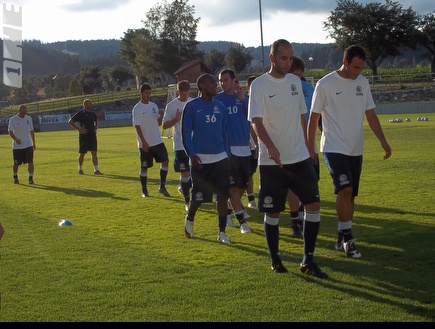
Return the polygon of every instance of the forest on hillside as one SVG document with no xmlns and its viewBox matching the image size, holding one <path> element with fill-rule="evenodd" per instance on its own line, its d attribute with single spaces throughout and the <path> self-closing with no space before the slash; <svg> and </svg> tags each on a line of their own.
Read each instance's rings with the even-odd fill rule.
<svg viewBox="0 0 435 329">
<path fill-rule="evenodd" d="M 28 77 L 41 77 L 53 74 L 74 74 L 80 71 L 80 67 L 97 65 L 103 68 L 111 67 L 119 65 L 128 67 L 128 63 L 119 56 L 120 40 L 112 39 L 110 40 L 88 40 L 82 41 L 72 40 L 60 42 L 44 43 L 37 40 L 23 41 L 22 45 L 23 63 L 23 74 Z M 342 50 L 334 48 L 334 44 L 304 43 L 293 43 L 295 55 L 305 60 L 308 69 L 334 69 L 340 65 L 342 58 Z M 394 58 L 386 58 L 380 68 L 401 68 L 421 66 L 428 66 L 430 62 L 424 49 L 413 50 L 404 49 L 401 55 Z M 269 45 L 264 47 L 245 47 L 252 56 L 253 60 L 246 70 L 248 72 L 261 72 L 262 60 L 264 54 L 266 68 L 268 68 Z M 233 43 L 225 41 L 211 41 L 209 42 L 200 42 L 197 47 L 206 54 L 213 48 L 223 52 Z M 0 52 L 3 58 L 3 47 L 0 47 Z M 312 57 L 313 61 L 308 61 L 308 57 Z"/>
</svg>

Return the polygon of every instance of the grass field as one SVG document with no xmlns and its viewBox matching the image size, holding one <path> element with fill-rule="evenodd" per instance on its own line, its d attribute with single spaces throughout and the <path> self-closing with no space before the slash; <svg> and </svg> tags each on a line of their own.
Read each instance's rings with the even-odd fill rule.
<svg viewBox="0 0 435 329">
<path fill-rule="evenodd" d="M 301 275 L 299 271 L 303 248 L 302 241 L 291 237 L 289 212 L 283 213 L 280 223 L 280 250 L 283 261 L 290 274 L 277 274 L 270 270 L 270 262 L 263 231 L 263 216 L 253 209 L 248 209 L 251 234 L 241 234 L 238 228 L 227 227 L 227 234 L 234 243 L 225 245 L 217 241 L 217 220 L 214 204 L 204 204 L 195 218 L 195 238 L 187 239 L 183 232 L 185 212 L 183 198 L 177 191 L 178 175 L 173 170 L 172 140 L 164 139 L 170 153 L 170 168 L 167 187 L 172 197 L 166 198 L 158 194 L 158 164 L 149 170 L 149 198 L 142 198 L 139 180 L 139 158 L 133 127 L 103 128 L 98 130 L 100 168 L 104 176 L 93 176 L 90 154 L 85 157 L 84 176 L 77 175 L 78 136 L 75 131 L 36 133 L 35 170 L 35 185 L 27 185 L 27 166 L 21 166 L 19 171 L 20 185 L 13 185 L 11 140 L 8 135 L 0 135 L 0 219 L 6 231 L 0 246 L 0 322 L 203 322 L 435 322 L 435 316 L 435 209 L 435 116 L 431 114 L 411 114 L 411 122 L 388 123 L 393 116 L 381 115 L 380 119 L 393 150 L 390 160 L 383 160 L 383 151 L 366 124 L 365 152 L 360 194 L 357 199 L 353 230 L 362 259 L 347 259 L 343 253 L 334 250 L 337 224 L 331 180 L 322 158 L 320 186 L 322 200 L 321 223 L 315 258 L 320 267 L 330 275 L 324 280 Z M 69 219 L 74 226 L 62 227 L 57 224 L 63 219 Z M 428 116 L 430 121 L 417 121 L 418 116 Z"/>
</svg>

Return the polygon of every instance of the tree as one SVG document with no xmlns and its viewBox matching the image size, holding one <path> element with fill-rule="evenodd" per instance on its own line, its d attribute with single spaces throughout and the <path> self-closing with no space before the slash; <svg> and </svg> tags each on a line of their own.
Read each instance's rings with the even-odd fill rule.
<svg viewBox="0 0 435 329">
<path fill-rule="evenodd" d="M 411 8 L 407 9 L 402 9 L 402 5 L 398 2 L 394 2 L 391 0 L 386 0 L 385 4 L 375 3 L 369 3 L 363 5 L 353 0 L 337 0 L 337 7 L 323 24 L 325 30 L 331 30 L 329 33 L 330 37 L 335 40 L 338 47 L 343 50 L 353 44 L 357 44 L 361 46 L 365 49 L 367 56 L 366 62 L 372 71 L 373 76 L 377 76 L 377 69 L 384 59 L 389 56 L 396 56 L 401 55 L 401 49 L 408 47 L 416 47 L 413 38 L 418 21 L 418 16 Z"/>
<path fill-rule="evenodd" d="M 11 94 L 12 88 L 14 87 L 10 87 L 2 83 L 0 83 L 0 97 L 1 101 L 0 106 L 1 107 L 5 106 L 2 104 L 1 103 L 5 102 L 5 98 L 6 100 Z"/>
<path fill-rule="evenodd" d="M 435 76 L 435 11 L 421 17 L 419 21 L 419 25 L 417 37 L 417 43 L 421 45 L 428 50 L 431 63 L 431 71 Z"/>
<path fill-rule="evenodd" d="M 118 86 L 117 81 L 112 78 L 109 73 L 110 68 L 104 68 L 106 69 L 102 69 L 101 74 L 102 86 L 105 91 L 109 91 L 113 92 L 114 91 L 118 91 L 121 89 L 119 85 Z"/>
<path fill-rule="evenodd" d="M 139 34 L 143 32 L 143 29 L 138 29 L 134 30 L 132 29 L 128 29 L 125 33 L 124 31 L 124 36 L 121 40 L 121 42 L 119 52 L 120 57 L 127 61 L 132 71 L 137 75 L 139 67 L 138 69 L 136 62 L 136 54 L 133 48 L 134 40 Z"/>
<path fill-rule="evenodd" d="M 101 68 L 98 66 L 86 66 L 81 68 L 79 75 L 79 81 L 83 94 L 88 94 L 97 93 L 101 91 L 102 87 Z"/>
<path fill-rule="evenodd" d="M 69 92 L 69 85 L 73 75 L 65 74 L 61 75 L 50 75 L 46 76 L 44 84 L 45 88 L 45 96 L 49 98 L 67 97 Z"/>
<path fill-rule="evenodd" d="M 328 46 L 319 47 L 305 51 L 302 51 L 300 58 L 304 61 L 306 70 L 315 69 L 320 69 L 333 70 L 340 66 L 343 58 L 343 54 L 341 50 L 336 47 L 328 45 Z"/>
<path fill-rule="evenodd" d="M 110 77 L 113 81 L 116 81 L 117 85 L 121 85 L 125 83 L 129 80 L 134 79 L 134 76 L 127 67 L 118 65 L 108 69 L 108 73 Z"/>
<path fill-rule="evenodd" d="M 29 77 L 24 76 L 22 82 L 22 88 L 12 88 L 13 98 L 15 104 L 26 103 L 33 102 L 38 100 L 38 92 L 42 85 L 42 79 L 33 76 Z"/>
<path fill-rule="evenodd" d="M 172 64 L 173 66 L 170 72 L 174 72 L 183 62 L 203 57 L 203 53 L 196 48 L 198 43 L 196 40 L 197 28 L 200 18 L 194 19 L 195 7 L 188 4 L 188 0 L 176 0 L 169 4 L 164 0 L 149 11 L 147 15 L 148 20 L 143 22 L 145 27 L 150 31 L 152 36 L 161 41 L 163 55 L 169 55 L 165 50 L 174 51 L 172 59 L 177 59 L 180 61 L 177 65 Z"/>
<path fill-rule="evenodd" d="M 201 18 L 194 18 L 195 7 L 188 4 L 188 0 L 175 0 L 170 4 L 165 0 L 163 0 L 150 9 L 146 16 L 146 20 L 142 21 L 144 28 L 137 30 L 128 30 L 121 42 L 120 55 L 122 58 L 128 61 L 133 71 L 138 75 L 150 78 L 158 77 L 164 81 L 164 75 L 172 77 L 174 72 L 185 62 L 195 59 L 199 59 L 204 57 L 204 53 L 197 49 L 198 42 L 196 41 L 197 25 Z"/>
<path fill-rule="evenodd" d="M 73 77 L 70 81 L 69 85 L 68 90 L 70 96 L 78 96 L 83 94 L 82 89 L 80 82 L 80 74 L 78 73 L 73 76 Z"/>
<path fill-rule="evenodd" d="M 128 67 L 120 65 L 116 65 L 116 66 L 104 68 L 101 72 L 102 85 L 104 90 L 109 91 L 119 91 L 122 89 L 121 86 L 126 84 L 130 81 L 132 82 L 136 76 L 133 75 Z"/>
<path fill-rule="evenodd" d="M 128 29 L 124 34 L 124 38 L 121 38 L 121 42 L 118 54 L 119 54 L 121 58 L 127 61 L 134 71 L 137 69 L 135 66 L 136 53 L 133 50 L 133 41 L 136 35 L 140 33 L 142 29 Z"/>
<path fill-rule="evenodd" d="M 247 67 L 248 67 L 251 62 L 253 58 L 249 51 L 242 45 L 237 43 L 231 43 L 228 48 L 226 52 L 226 63 L 233 69 L 236 74 L 238 74 L 243 71 Z"/>
<path fill-rule="evenodd" d="M 205 59 L 205 64 L 212 70 L 214 74 L 217 74 L 221 68 L 222 69 L 225 65 L 226 61 L 225 63 L 226 51 L 224 50 L 220 51 L 216 48 L 212 48 L 206 56 Z"/>
<path fill-rule="evenodd" d="M 144 82 L 154 77 L 161 77 L 164 71 L 163 70 L 162 64 L 159 60 L 160 48 L 159 42 L 155 38 L 150 35 L 149 31 L 144 29 L 143 31 L 134 38 L 133 47 L 132 48 L 136 55 L 135 63 L 137 75 L 147 78 Z"/>
<path fill-rule="evenodd" d="M 65 58 L 62 63 L 62 71 L 60 71 L 64 74 L 75 74 L 79 72 L 80 70 L 81 64 L 79 60 L 78 56 L 69 56 Z"/>
</svg>

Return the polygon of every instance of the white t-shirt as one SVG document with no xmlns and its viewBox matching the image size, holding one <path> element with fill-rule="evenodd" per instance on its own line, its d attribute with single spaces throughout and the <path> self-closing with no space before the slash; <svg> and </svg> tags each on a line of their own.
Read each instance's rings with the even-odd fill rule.
<svg viewBox="0 0 435 329">
<path fill-rule="evenodd" d="M 288 74 L 283 78 L 279 79 L 272 77 L 268 72 L 253 81 L 250 88 L 250 93 L 248 109 L 248 118 L 251 122 L 254 117 L 261 117 L 263 120 L 263 124 L 269 136 L 279 151 L 282 164 L 291 164 L 299 162 L 309 158 L 309 153 L 305 143 L 304 134 L 301 124 L 301 115 L 307 112 L 302 86 L 300 78 L 292 74 Z M 268 157 L 267 151 L 260 139 L 259 142 L 259 165 L 277 165 L 274 161 Z"/>
<path fill-rule="evenodd" d="M 25 115 L 23 119 L 17 114 L 10 118 L 8 126 L 8 131 L 12 131 L 17 138 L 21 140 L 21 144 L 17 144 L 15 140 L 12 141 L 12 149 L 24 149 L 33 146 L 33 144 L 30 135 L 30 131 L 34 131 L 32 118 L 28 115 Z"/>
<path fill-rule="evenodd" d="M 184 109 L 185 104 L 194 98 L 189 97 L 188 100 L 183 102 L 176 98 L 172 100 L 166 105 L 165 112 L 163 118 L 163 123 L 173 120 L 176 116 L 177 110 L 178 110 L 182 113 Z M 181 130 L 181 119 L 173 127 L 173 145 L 174 151 L 185 150 L 182 143 Z"/>
<path fill-rule="evenodd" d="M 350 79 L 342 78 L 338 73 L 334 71 L 319 80 L 316 85 L 312 101 L 311 112 L 317 113 L 321 113 L 322 117 L 323 130 L 320 141 L 320 152 L 338 153 L 353 156 L 363 155 L 364 138 L 363 123 L 366 110 L 375 109 L 375 104 L 371 92 L 369 83 L 367 79 L 360 75 L 354 80 Z"/>
<path fill-rule="evenodd" d="M 156 103 L 150 102 L 146 105 L 140 101 L 132 108 L 132 116 L 133 126 L 140 126 L 144 137 L 149 146 L 154 146 L 159 144 L 163 142 L 161 135 L 160 127 L 158 121 L 160 115 L 159 110 Z M 136 132 L 136 135 L 138 144 L 138 148 L 142 148 L 142 142 Z"/>
</svg>

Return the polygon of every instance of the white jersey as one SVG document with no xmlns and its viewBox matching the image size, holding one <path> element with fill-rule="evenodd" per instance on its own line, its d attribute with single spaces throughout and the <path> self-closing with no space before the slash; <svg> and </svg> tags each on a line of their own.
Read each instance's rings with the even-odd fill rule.
<svg viewBox="0 0 435 329">
<path fill-rule="evenodd" d="M 186 103 L 194 98 L 189 97 L 188 100 L 183 102 L 176 98 L 172 100 L 166 105 L 165 112 L 163 118 L 163 123 L 173 120 L 176 116 L 178 109 L 182 113 L 184 109 Z M 181 132 L 181 119 L 173 127 L 173 147 L 174 151 L 185 150 L 182 143 Z"/>
<path fill-rule="evenodd" d="M 132 116 L 133 126 L 140 126 L 144 137 L 149 146 L 154 146 L 159 144 L 163 142 L 161 135 L 160 127 L 158 122 L 160 115 L 159 110 L 156 103 L 150 102 L 146 105 L 140 101 L 132 108 Z M 142 148 L 142 142 L 136 132 L 138 148 Z"/>
<path fill-rule="evenodd" d="M 279 151 L 282 164 L 291 164 L 299 162 L 309 158 L 309 153 L 305 143 L 304 133 L 301 124 L 301 115 L 307 112 L 302 86 L 300 78 L 292 74 L 288 74 L 283 78 L 279 79 L 272 77 L 268 72 L 253 81 L 250 88 L 250 93 L 248 109 L 248 119 L 252 122 L 252 118 L 259 117 L 263 118 L 263 124 L 269 136 Z M 267 151 L 260 139 L 259 142 L 259 165 L 277 165 L 274 161 L 268 157 Z"/>
<path fill-rule="evenodd" d="M 23 119 L 17 114 L 10 118 L 8 126 L 8 131 L 12 131 L 17 138 L 21 140 L 21 144 L 17 144 L 15 140 L 12 141 L 12 149 L 24 149 L 33 146 L 32 140 L 30 135 L 30 131 L 34 131 L 32 118 L 28 115 L 25 115 Z"/>
<path fill-rule="evenodd" d="M 311 112 L 322 114 L 322 121 L 323 129 L 320 141 L 320 152 L 338 153 L 351 156 L 358 156 L 363 154 L 364 138 L 363 123 L 366 111 L 375 108 L 375 104 L 371 92 L 369 83 L 367 79 L 360 75 L 354 80 L 341 77 L 338 73 L 334 71 L 319 80 L 315 88 L 312 103 Z"/>
</svg>

